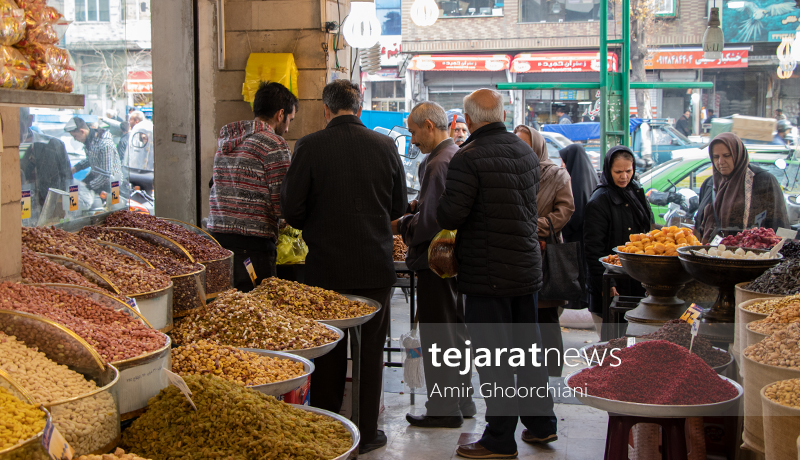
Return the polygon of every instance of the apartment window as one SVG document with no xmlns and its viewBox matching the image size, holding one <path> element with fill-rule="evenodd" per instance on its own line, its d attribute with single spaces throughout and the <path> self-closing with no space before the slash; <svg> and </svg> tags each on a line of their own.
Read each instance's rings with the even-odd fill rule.
<svg viewBox="0 0 800 460">
<path fill-rule="evenodd" d="M 381 23 L 382 35 L 401 35 L 401 0 L 375 0 L 377 16 Z"/>
<path fill-rule="evenodd" d="M 598 21 L 600 18 L 600 8 L 603 3 L 599 0 L 521 0 L 521 5 L 520 22 L 528 23 L 573 22 L 581 22 Z M 613 3 L 609 2 L 608 15 L 609 19 L 613 19 Z"/>
<path fill-rule="evenodd" d="M 400 112 L 406 111 L 405 102 L 405 80 L 394 81 L 372 82 L 372 102 L 371 109 L 379 111 Z"/>
<path fill-rule="evenodd" d="M 78 22 L 110 22 L 110 11 L 109 0 L 75 0 L 75 20 Z"/>
<path fill-rule="evenodd" d="M 474 17 L 503 16 L 504 0 L 472 0 L 468 1 L 450 0 L 436 0 L 440 13 L 440 17 Z"/>
<path fill-rule="evenodd" d="M 677 11 L 676 0 L 655 0 L 654 5 L 655 3 L 656 10 L 655 15 L 665 17 L 677 17 Z"/>
</svg>

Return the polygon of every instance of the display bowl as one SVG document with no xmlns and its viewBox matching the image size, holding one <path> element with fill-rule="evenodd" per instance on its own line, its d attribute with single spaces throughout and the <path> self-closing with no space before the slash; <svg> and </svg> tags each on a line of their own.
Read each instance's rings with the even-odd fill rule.
<svg viewBox="0 0 800 460">
<path fill-rule="evenodd" d="M 332 342 L 316 347 L 303 349 L 289 350 L 279 350 L 282 352 L 302 357 L 308 359 L 313 359 L 324 355 L 331 351 L 344 337 L 344 332 L 336 327 L 325 324 L 322 325 L 338 334 L 338 339 Z"/>
<path fill-rule="evenodd" d="M 0 450 L 0 460 L 49 460 L 49 456 L 42 446 L 42 437 L 44 434 L 44 429 L 35 435 L 12 446 Z M 11 394 L 25 403 L 35 405 L 29 394 L 16 382 L 0 368 L 0 386 L 8 390 Z M 45 408 L 40 408 L 46 415 L 46 420 L 50 421 L 51 417 Z"/>
<path fill-rule="evenodd" d="M 292 407 L 316 414 L 327 416 L 336 420 L 343 424 L 345 429 L 351 434 L 352 442 L 350 449 L 346 452 L 331 460 L 344 460 L 350 458 L 350 455 L 354 453 L 359 446 L 360 440 L 360 433 L 356 425 L 348 419 L 341 415 L 337 414 L 321 409 L 309 406 L 302 405 L 290 404 Z"/>
<path fill-rule="evenodd" d="M 625 270 L 622 266 L 609 263 L 603 260 L 607 257 L 602 257 L 598 259 L 598 260 L 608 272 L 616 274 L 627 274 Z"/>
<path fill-rule="evenodd" d="M 581 358 L 589 365 L 600 365 L 599 361 L 591 359 L 595 356 L 588 351 L 593 347 L 606 344 L 609 342 L 600 342 L 583 346 L 579 351 Z M 717 366 L 710 367 L 718 374 L 722 374 L 733 362 L 735 357 L 729 352 L 717 347 L 711 347 L 717 350 L 725 353 L 729 356 L 729 360 L 724 364 Z M 615 359 L 606 354 L 605 360 L 606 362 L 610 359 Z M 637 344 L 645 341 L 637 340 Z"/>
<path fill-rule="evenodd" d="M 250 388 L 265 394 L 277 397 L 297 389 L 304 385 L 315 368 L 314 364 L 308 359 L 288 353 L 249 348 L 241 348 L 241 350 L 254 353 L 272 358 L 285 359 L 295 362 L 303 363 L 304 371 L 303 375 L 286 380 L 267 384 L 248 386 Z"/>
<path fill-rule="evenodd" d="M 375 300 L 364 297 L 346 294 L 342 295 L 349 300 L 364 303 L 375 308 L 375 311 L 367 315 L 357 317 L 342 319 L 320 320 L 316 320 L 320 323 L 342 329 L 358 326 L 365 323 L 374 317 L 382 308 L 381 304 Z"/>
<path fill-rule="evenodd" d="M 735 335 L 735 285 L 747 281 L 753 280 L 761 275 L 767 270 L 781 262 L 782 258 L 781 253 L 772 259 L 728 259 L 703 255 L 697 252 L 702 249 L 710 249 L 711 245 L 682 247 L 678 249 L 679 258 L 686 271 L 694 278 L 702 283 L 719 288 L 719 294 L 713 306 L 704 312 L 701 318 L 701 327 L 699 334 L 708 337 L 711 341 L 724 342 L 732 342 Z M 769 252 L 765 250 L 746 249 L 756 253 Z M 729 247 L 734 252 L 737 247 Z"/>
<path fill-rule="evenodd" d="M 574 395 L 582 404 L 612 413 L 639 417 L 656 418 L 678 418 L 712 416 L 720 416 L 736 405 L 743 394 L 743 387 L 736 382 L 726 377 L 718 375 L 720 379 L 727 381 L 735 387 L 738 393 L 735 398 L 722 402 L 698 405 L 664 405 L 639 403 L 620 401 L 582 394 L 569 386 L 570 379 L 584 370 L 580 370 L 571 373 L 564 380 L 566 386 L 572 390 Z"/>
</svg>

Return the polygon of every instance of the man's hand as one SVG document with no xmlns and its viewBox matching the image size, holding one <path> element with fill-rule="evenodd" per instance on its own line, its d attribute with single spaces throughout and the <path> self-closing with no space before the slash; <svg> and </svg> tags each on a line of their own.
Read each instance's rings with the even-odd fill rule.
<svg viewBox="0 0 800 460">
<path fill-rule="evenodd" d="M 619 294 L 615 287 L 612 286 L 610 289 L 610 296 L 613 297 L 619 296 Z"/>
<path fill-rule="evenodd" d="M 416 200 L 412 200 L 409 204 L 409 208 L 411 212 L 412 213 L 416 213 L 418 210 L 418 200 L 414 199 Z"/>
</svg>

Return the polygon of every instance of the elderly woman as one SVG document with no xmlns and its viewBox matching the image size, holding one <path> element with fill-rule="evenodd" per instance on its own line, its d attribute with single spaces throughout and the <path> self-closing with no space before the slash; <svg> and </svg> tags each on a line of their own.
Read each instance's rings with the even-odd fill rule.
<svg viewBox="0 0 800 460">
<path fill-rule="evenodd" d="M 575 209 L 573 199 L 571 183 L 569 174 L 550 160 L 545 139 L 540 133 L 525 125 L 520 125 L 515 128 L 514 133 L 529 145 L 538 156 L 541 172 L 537 196 L 538 226 L 538 236 L 540 241 L 545 241 L 550 235 L 551 226 L 555 233 L 554 237 L 558 241 L 562 241 L 561 231 L 570 219 Z M 559 350 L 559 356 L 563 356 L 563 343 L 559 320 L 559 307 L 566 305 L 567 301 L 559 300 L 548 300 L 540 299 L 538 305 L 538 320 L 544 349 L 555 348 Z M 560 377 L 562 372 L 563 360 L 547 360 L 548 371 L 550 376 Z"/>
<path fill-rule="evenodd" d="M 600 262 L 600 258 L 612 254 L 612 249 L 627 242 L 630 234 L 649 232 L 654 221 L 654 217 L 641 187 L 633 178 L 635 174 L 635 159 L 631 149 L 621 145 L 612 148 L 607 152 L 599 185 L 592 195 L 585 208 L 583 233 L 585 258 L 589 268 L 590 282 L 590 311 L 600 333 L 599 327 L 602 323 L 603 304 L 602 293 L 602 278 L 605 269 Z M 633 281 L 616 281 L 612 280 L 611 296 L 624 295 L 644 295 L 641 285 Z"/>
<path fill-rule="evenodd" d="M 759 226 L 776 230 L 780 227 L 788 227 L 789 223 L 784 197 L 781 188 L 773 175 L 758 167 L 750 164 L 747 150 L 742 141 L 737 135 L 727 132 L 716 136 L 709 145 L 709 153 L 713 166 L 713 175 L 702 184 L 700 192 L 700 207 L 695 217 L 695 233 L 706 245 L 718 235 L 734 234 L 744 229 Z"/>
</svg>

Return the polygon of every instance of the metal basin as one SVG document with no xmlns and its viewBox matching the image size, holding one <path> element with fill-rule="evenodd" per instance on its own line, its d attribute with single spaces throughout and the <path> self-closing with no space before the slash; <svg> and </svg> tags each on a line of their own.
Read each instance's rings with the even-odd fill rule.
<svg viewBox="0 0 800 460">
<path fill-rule="evenodd" d="M 273 358 L 286 359 L 295 362 L 302 362 L 305 373 L 301 376 L 286 380 L 267 384 L 250 386 L 250 388 L 265 394 L 274 396 L 276 397 L 300 388 L 306 381 L 315 368 L 314 364 L 309 360 L 296 355 L 280 352 L 249 348 L 241 348 L 241 350 Z"/>
<path fill-rule="evenodd" d="M 589 350 L 593 347 L 606 344 L 609 342 L 599 342 L 597 343 L 589 344 L 579 349 L 580 357 L 589 365 L 599 365 L 600 363 L 591 359 L 592 355 Z M 722 374 L 734 360 L 734 356 L 729 352 L 717 347 L 712 347 L 715 349 L 726 353 L 729 357 L 728 362 L 722 365 L 713 367 L 711 368 L 718 374 Z M 606 362 L 613 358 L 608 354 L 606 354 L 605 361 Z M 645 341 L 636 340 L 638 341 L 635 343 L 640 343 Z M 589 359 L 584 358 L 584 356 L 588 357 Z"/>
<path fill-rule="evenodd" d="M 625 269 L 621 266 L 616 265 L 608 263 L 602 260 L 606 257 L 602 257 L 598 259 L 600 260 L 599 261 L 603 266 L 605 268 L 611 273 L 622 274 L 626 274 L 626 273 Z"/>
<path fill-rule="evenodd" d="M 360 302 L 376 308 L 376 310 L 370 314 L 358 317 L 342 319 L 320 320 L 316 320 L 320 323 L 341 329 L 345 329 L 363 324 L 367 322 L 379 312 L 382 307 L 380 303 L 372 299 L 348 294 L 343 294 L 348 300 Z"/>
<path fill-rule="evenodd" d="M 324 415 L 337 420 L 343 424 L 345 429 L 351 434 L 352 442 L 350 449 L 346 452 L 331 460 L 343 460 L 348 459 L 353 452 L 358 448 L 360 441 L 360 432 L 355 424 L 343 416 L 321 409 L 309 406 L 301 405 L 291 404 L 292 407 L 317 414 Z"/>
<path fill-rule="evenodd" d="M 339 338 L 333 342 L 313 348 L 290 350 L 280 350 L 283 352 L 309 359 L 313 359 L 324 355 L 331 351 L 342 339 L 344 336 L 344 332 L 336 327 L 325 324 L 323 326 L 337 333 Z"/>
</svg>

